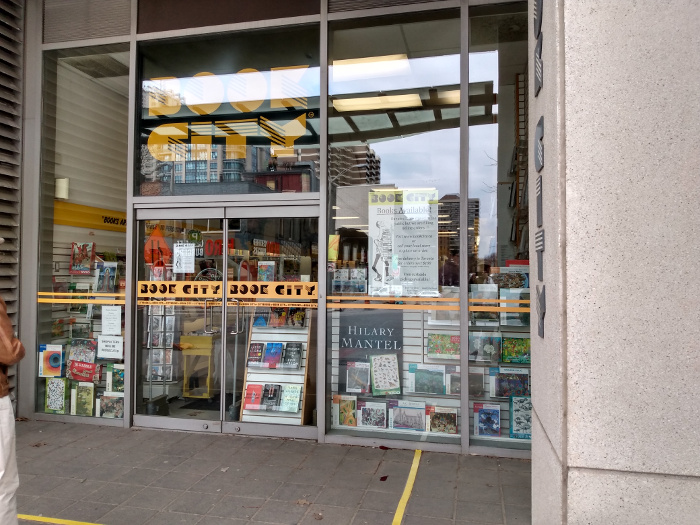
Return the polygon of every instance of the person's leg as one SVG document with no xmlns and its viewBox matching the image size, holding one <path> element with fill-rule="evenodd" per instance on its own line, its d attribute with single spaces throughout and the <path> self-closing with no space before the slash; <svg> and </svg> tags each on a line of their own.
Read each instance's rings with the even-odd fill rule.
<svg viewBox="0 0 700 525">
<path fill-rule="evenodd" d="M 19 480 L 16 460 L 15 439 L 15 425 L 14 414 L 9 395 L 0 399 L 0 524 L 5 525 L 18 525 L 15 493 L 19 485 Z"/>
</svg>

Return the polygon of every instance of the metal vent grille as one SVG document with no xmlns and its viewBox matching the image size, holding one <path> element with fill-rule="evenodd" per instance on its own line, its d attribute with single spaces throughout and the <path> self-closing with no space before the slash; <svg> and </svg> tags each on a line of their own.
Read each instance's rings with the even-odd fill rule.
<svg viewBox="0 0 700 525">
<path fill-rule="evenodd" d="M 44 43 L 52 43 L 106 37 L 126 35 L 130 34 L 131 20 L 131 13 L 130 0 L 44 0 Z"/>
<path fill-rule="evenodd" d="M 5 241 L 0 247 L 0 294 L 7 304 L 7 309 L 15 327 L 17 323 L 19 266 L 18 262 L 19 248 L 20 183 L 21 147 L 21 127 L 22 109 L 21 105 L 23 52 L 24 0 L 0 2 L 0 235 Z M 16 390 L 16 366 L 9 369 L 10 390 Z"/>
<path fill-rule="evenodd" d="M 328 13 L 378 8 L 417 4 L 434 3 L 442 0 L 418 0 L 414 1 L 406 0 L 329 0 L 328 9 Z"/>
</svg>

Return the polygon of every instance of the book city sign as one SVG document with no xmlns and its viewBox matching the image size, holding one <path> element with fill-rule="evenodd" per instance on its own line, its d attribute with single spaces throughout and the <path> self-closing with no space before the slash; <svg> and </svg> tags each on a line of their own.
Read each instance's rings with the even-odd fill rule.
<svg viewBox="0 0 700 525">
<path fill-rule="evenodd" d="M 260 281 L 245 282 L 231 281 L 226 284 L 229 297 L 240 299 L 293 300 L 317 300 L 317 282 L 274 282 Z M 223 287 L 221 282 L 193 281 L 138 281 L 138 297 L 154 299 L 218 299 L 222 297 Z"/>
</svg>

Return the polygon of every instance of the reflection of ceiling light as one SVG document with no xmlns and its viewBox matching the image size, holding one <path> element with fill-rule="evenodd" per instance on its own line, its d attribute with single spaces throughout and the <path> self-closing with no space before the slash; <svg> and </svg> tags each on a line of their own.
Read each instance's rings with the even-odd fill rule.
<svg viewBox="0 0 700 525">
<path fill-rule="evenodd" d="M 448 221 L 438 221 L 438 224 L 450 224 L 454 221 L 446 220 Z"/>
<path fill-rule="evenodd" d="M 438 235 L 447 235 L 459 233 L 455 231 L 440 231 L 439 230 Z"/>
<path fill-rule="evenodd" d="M 350 111 L 376 110 L 415 107 L 422 107 L 422 102 L 420 96 L 415 94 L 393 95 L 371 97 L 333 100 L 333 105 L 336 110 L 341 112 Z"/>
<path fill-rule="evenodd" d="M 344 228 L 368 228 L 369 225 L 367 224 L 353 224 L 349 225 L 343 225 Z"/>
<path fill-rule="evenodd" d="M 335 216 L 337 217 L 333 217 L 333 219 L 338 220 L 350 220 L 359 219 L 359 216 L 355 216 L 341 217 Z"/>
<path fill-rule="evenodd" d="M 332 206 L 332 209 L 337 210 L 341 208 L 338 206 Z"/>
<path fill-rule="evenodd" d="M 438 218 L 442 218 L 449 217 L 449 214 L 442 214 L 438 215 Z"/>
<path fill-rule="evenodd" d="M 363 79 L 410 74 L 410 65 L 406 54 L 390 55 L 358 58 L 333 61 L 330 73 L 332 82 L 343 82 Z"/>
<path fill-rule="evenodd" d="M 449 90 L 451 91 L 439 92 L 438 95 L 438 101 L 443 104 L 447 104 L 452 105 L 460 103 L 460 90 Z"/>
</svg>

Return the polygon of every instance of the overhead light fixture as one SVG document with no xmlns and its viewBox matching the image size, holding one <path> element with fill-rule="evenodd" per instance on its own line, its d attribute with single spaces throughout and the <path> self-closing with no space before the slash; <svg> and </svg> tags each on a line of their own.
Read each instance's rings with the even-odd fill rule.
<svg viewBox="0 0 700 525">
<path fill-rule="evenodd" d="M 379 96 L 358 98 L 340 99 L 333 100 L 333 106 L 338 112 L 392 109 L 418 107 L 422 106 L 421 98 L 417 93 L 412 94 Z"/>
<path fill-rule="evenodd" d="M 68 200 L 69 198 L 69 178 L 56 178 L 55 181 L 55 199 Z"/>
<path fill-rule="evenodd" d="M 438 100 L 441 104 L 445 104 L 452 105 L 459 104 L 461 99 L 459 90 L 448 90 L 450 91 L 439 92 L 437 93 Z"/>
<path fill-rule="evenodd" d="M 405 75 L 410 74 L 410 64 L 406 54 L 389 55 L 357 58 L 338 60 L 334 60 L 331 67 L 331 82 L 346 82 L 356 80 L 371 78 Z"/>
<path fill-rule="evenodd" d="M 349 216 L 347 217 L 333 217 L 333 219 L 338 220 L 353 220 L 361 218 L 358 216 Z"/>
</svg>

